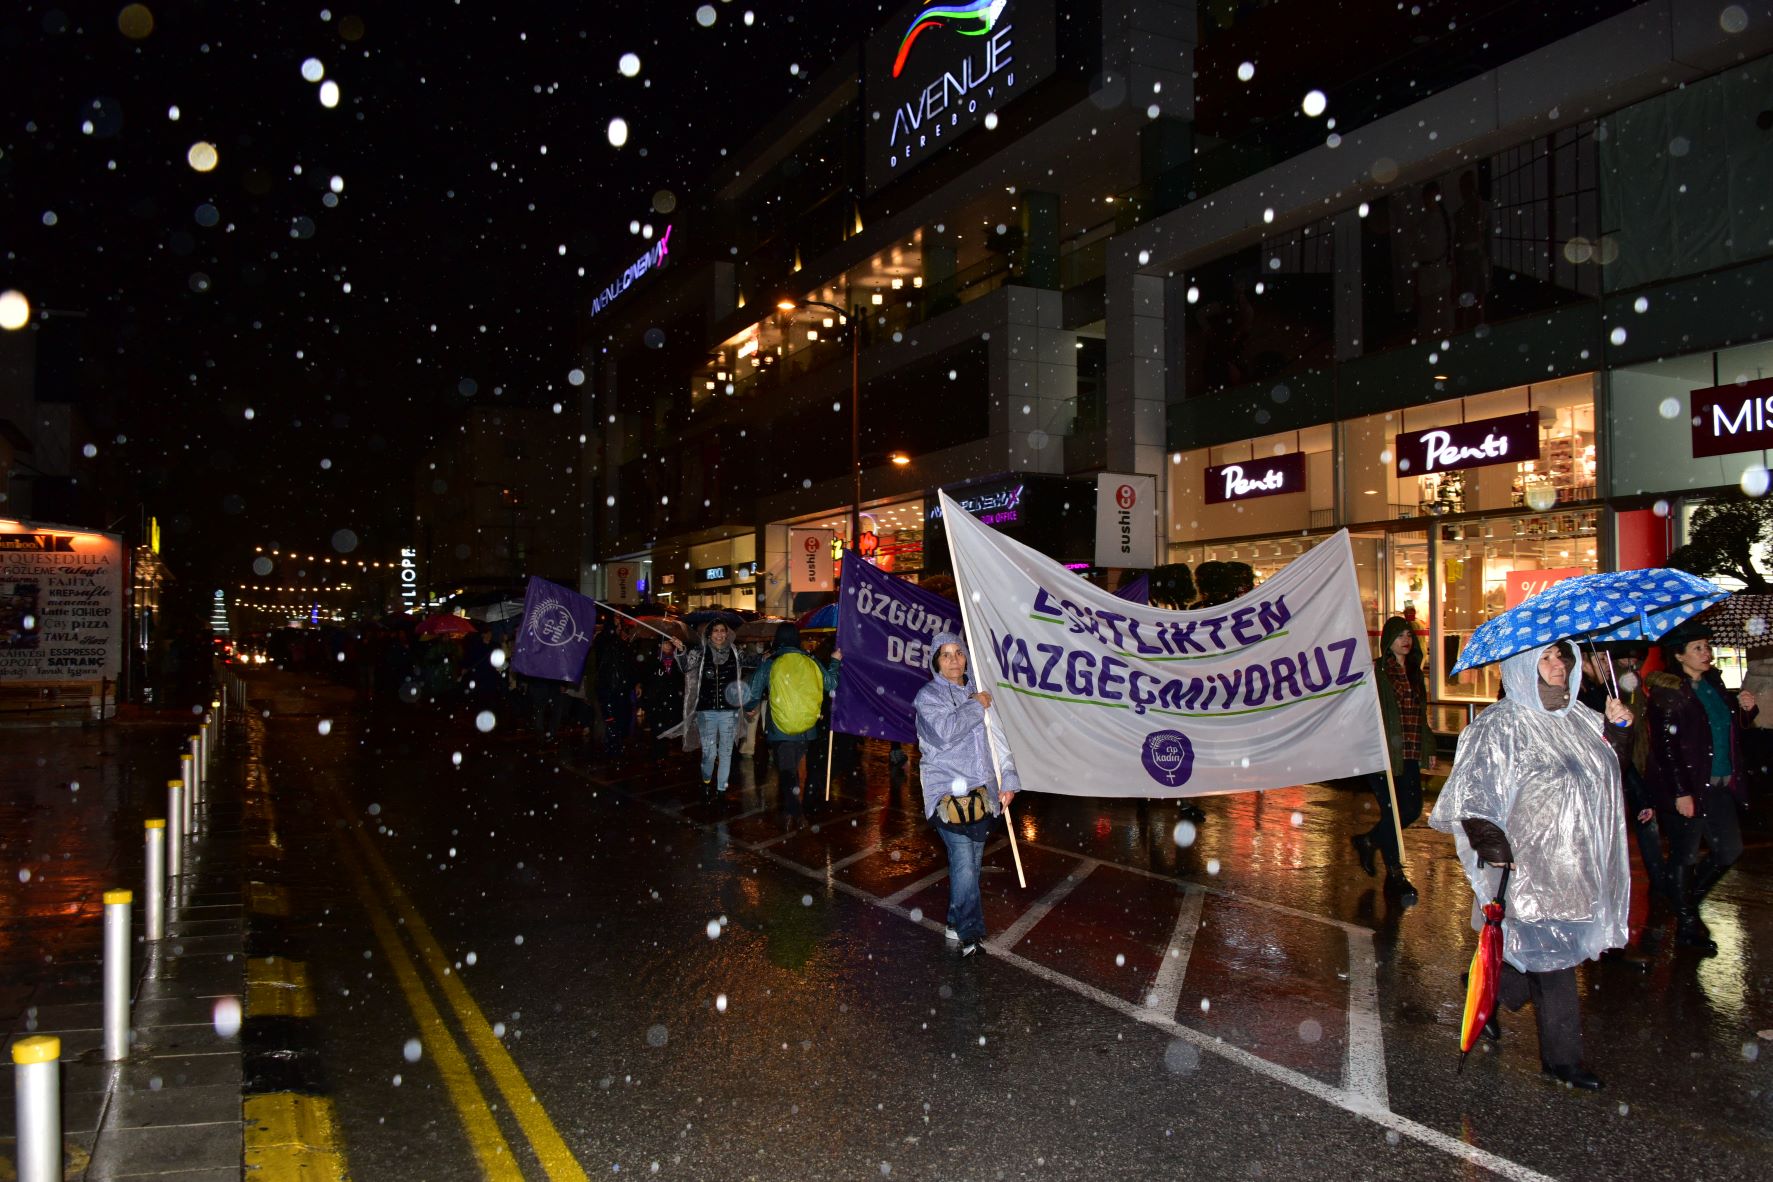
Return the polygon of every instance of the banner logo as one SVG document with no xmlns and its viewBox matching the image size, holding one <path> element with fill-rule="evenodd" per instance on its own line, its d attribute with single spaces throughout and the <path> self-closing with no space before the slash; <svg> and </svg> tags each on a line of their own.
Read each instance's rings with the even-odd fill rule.
<svg viewBox="0 0 1773 1182">
<path fill-rule="evenodd" d="M 1117 505 L 1124 510 L 1130 510 L 1136 504 L 1137 494 L 1131 485 L 1121 484 L 1115 493 Z"/>
<path fill-rule="evenodd" d="M 1194 758 L 1193 745 L 1183 733 L 1172 730 L 1154 731 L 1146 737 L 1141 754 L 1143 766 L 1153 779 L 1172 788 L 1187 782 L 1192 773 Z"/>
<path fill-rule="evenodd" d="M 914 16 L 903 37 L 893 63 L 892 76 L 896 78 L 901 75 L 913 44 L 922 34 L 930 29 L 944 27 L 946 18 L 957 23 L 956 32 L 966 36 L 986 36 L 991 33 L 1009 0 L 973 0 L 969 3 L 938 5 L 925 8 Z M 957 26 L 970 23 L 976 27 L 962 28 Z"/>
</svg>

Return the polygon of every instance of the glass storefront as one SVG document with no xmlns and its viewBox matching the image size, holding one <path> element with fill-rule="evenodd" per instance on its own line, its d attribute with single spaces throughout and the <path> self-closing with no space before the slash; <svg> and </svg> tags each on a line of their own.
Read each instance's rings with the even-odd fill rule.
<svg viewBox="0 0 1773 1182">
<path fill-rule="evenodd" d="M 1464 703 L 1494 700 L 1499 686 L 1495 667 L 1446 677 L 1476 627 L 1556 580 L 1597 570 L 1600 520 L 1594 374 L 1540 384 L 1490 392 L 1172 456 L 1170 487 L 1171 563 L 1236 562 L 1249 563 L 1260 583 L 1344 525 L 1350 530 L 1363 607 L 1375 639 L 1387 615 L 1401 614 L 1416 622 L 1430 660 L 1431 696 L 1452 706 L 1436 715 L 1444 729 L 1456 730 L 1465 717 Z"/>
</svg>

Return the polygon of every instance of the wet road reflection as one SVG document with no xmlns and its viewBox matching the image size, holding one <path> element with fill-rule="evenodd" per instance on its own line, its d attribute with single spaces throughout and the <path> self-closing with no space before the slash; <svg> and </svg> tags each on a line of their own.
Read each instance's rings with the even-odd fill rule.
<svg viewBox="0 0 1773 1182">
<path fill-rule="evenodd" d="M 1773 1095 L 1756 1032 L 1768 1022 L 1768 845 L 1762 833 L 1706 911 L 1724 954 L 1705 962 L 1665 949 L 1648 975 L 1609 961 L 1582 971 L 1590 1061 L 1609 1083 L 1599 1098 L 1566 1092 L 1540 1080 L 1531 1015 L 1504 1017 L 1505 1039 L 1455 1075 L 1460 974 L 1470 953 L 1469 894 L 1444 838 L 1418 826 L 1405 836 L 1420 903 L 1405 910 L 1360 871 L 1347 838 L 1375 818 L 1368 794 L 1318 785 L 1210 800 L 1189 844 L 1178 843 L 1175 803 L 1019 797 L 1015 812 L 1029 887 L 1017 888 L 1007 843 L 992 846 L 982 881 L 992 953 L 963 963 L 942 946 L 943 856 L 918 814 L 916 786 L 870 747 L 809 829 L 784 831 L 772 779 L 742 764 L 734 794 L 708 805 L 682 758 L 610 766 L 572 751 L 542 756 L 521 736 L 409 709 L 372 717 L 340 711 L 323 737 L 301 696 L 265 681 L 267 774 L 284 800 L 300 785 L 336 789 L 417 905 L 582 1165 L 712 1176 L 878 1176 L 881 1161 L 912 1175 L 990 1176 L 998 1160 L 1026 1173 L 1220 1176 L 1289 1171 L 1309 1159 L 1340 1175 L 1648 1176 L 1703 1155 L 1709 1177 L 1752 1176 L 1766 1157 Z M 331 907 L 307 914 L 332 1000 L 329 1025 L 353 1137 L 386 1146 L 390 1127 L 450 1128 L 427 1058 L 389 1088 L 389 1026 L 401 1009 L 350 905 L 322 892 Z M 932 1118 L 957 1096 L 1018 1096 L 989 1141 Z M 324 824 L 310 843 L 285 834 L 291 857 L 324 882 Z"/>
</svg>

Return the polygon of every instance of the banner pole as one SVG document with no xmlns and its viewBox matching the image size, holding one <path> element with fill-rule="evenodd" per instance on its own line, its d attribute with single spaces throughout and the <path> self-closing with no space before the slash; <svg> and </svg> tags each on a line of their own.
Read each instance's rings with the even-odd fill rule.
<svg viewBox="0 0 1773 1182">
<path fill-rule="evenodd" d="M 826 769 L 824 798 L 826 802 L 830 801 L 832 766 L 832 757 L 835 732 L 834 728 L 828 728 L 828 735 Z"/>
<path fill-rule="evenodd" d="M 962 617 L 963 632 L 966 636 L 970 667 L 976 685 L 980 684 L 978 666 L 972 664 L 972 655 L 981 652 L 975 644 L 970 616 L 967 610 L 968 597 L 961 583 L 958 566 L 954 559 L 953 531 L 945 531 L 956 584 L 957 600 Z M 1020 889 L 1026 889 L 1027 885 L 1014 826 L 1008 803 L 1004 803 L 1002 809 Z M 1001 789 L 1002 774 L 995 744 L 992 740 L 990 711 L 986 710 L 987 747 L 992 761 L 993 773 Z"/>
<path fill-rule="evenodd" d="M 676 637 L 642 620 L 632 616 L 602 601 L 593 600 L 594 603 L 620 617 L 631 621 L 656 633 L 666 640 L 677 641 Z"/>
<path fill-rule="evenodd" d="M 1402 826 L 1396 794 L 1394 775 L 1390 757 L 1389 739 L 1385 732 L 1382 712 L 1379 701 L 1377 677 L 1381 675 L 1381 670 L 1375 668 L 1372 689 L 1372 703 L 1385 756 L 1385 775 L 1397 848 L 1398 868 L 1401 873 L 1405 867 L 1406 857 L 1404 849 Z M 1418 768 L 1425 764 L 1432 753 L 1424 752 Z M 1381 652 L 1380 662 L 1386 658 Z M 1425 701 L 1424 710 L 1428 707 Z"/>
</svg>

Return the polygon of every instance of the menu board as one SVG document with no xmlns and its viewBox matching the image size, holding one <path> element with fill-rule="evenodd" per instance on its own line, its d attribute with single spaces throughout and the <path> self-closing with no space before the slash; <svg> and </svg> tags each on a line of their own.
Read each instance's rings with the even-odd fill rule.
<svg viewBox="0 0 1773 1182">
<path fill-rule="evenodd" d="M 47 529 L 16 522 L 0 522 L 0 683 L 33 682 L 95 682 L 120 678 L 123 646 L 124 564 L 121 540 L 117 535 Z"/>
</svg>

